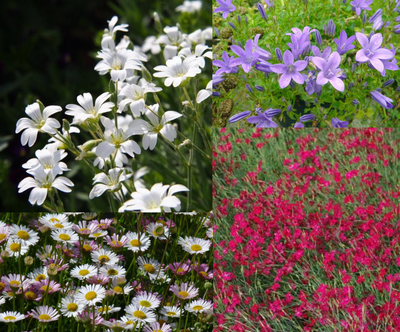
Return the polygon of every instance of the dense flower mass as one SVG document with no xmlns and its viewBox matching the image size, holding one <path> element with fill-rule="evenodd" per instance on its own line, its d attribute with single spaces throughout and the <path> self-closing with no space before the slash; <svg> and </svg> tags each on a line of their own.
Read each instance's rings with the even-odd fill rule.
<svg viewBox="0 0 400 332">
<path fill-rule="evenodd" d="M 205 332 L 211 332 L 213 323 L 212 281 L 213 273 L 211 265 L 213 233 L 212 214 L 192 215 L 176 214 L 169 217 L 160 213 L 149 215 L 118 214 L 111 219 L 96 219 L 95 213 L 73 215 L 59 214 L 32 215 L 20 214 L 0 214 L 0 235 L 2 249 L 0 261 L 1 274 L 0 331 L 40 331 L 44 329 L 61 331 L 118 331 L 179 332 L 183 330 Z"/>
<path fill-rule="evenodd" d="M 307 331 L 340 331 L 347 332 L 400 331 L 400 295 L 398 291 L 400 280 L 399 268 L 400 264 L 400 176 L 398 170 L 400 166 L 400 131 L 396 129 L 347 129 L 335 130 L 309 129 L 297 131 L 283 131 L 260 129 L 223 129 L 214 135 L 214 203 L 216 223 L 215 282 L 215 331 L 261 331 L 268 332 Z"/>
<path fill-rule="evenodd" d="M 200 15 L 204 16 L 201 1 L 185 1 L 172 12 L 177 16 L 168 17 L 168 22 L 187 20 L 187 24 L 164 26 L 158 12 L 147 13 L 154 16 L 146 19 L 156 35 L 147 37 L 141 45 L 135 45 L 135 40 L 120 33 L 129 33 L 129 25 L 123 22 L 133 18 L 113 16 L 108 22 L 108 26 L 101 35 L 101 50 L 97 52 L 98 63 L 93 68 L 108 84 L 102 84 L 107 91 L 97 94 L 86 92 L 79 94 L 74 101 L 65 105 L 65 110 L 60 106 L 45 106 L 38 100 L 27 106 L 24 112 L 28 115 L 17 121 L 15 132 L 21 135 L 21 145 L 36 146 L 36 157 L 23 164 L 29 175 L 18 184 L 19 194 L 29 190 L 29 203 L 57 212 L 76 209 L 75 199 L 63 194 L 75 191 L 81 193 L 75 197 L 82 202 L 91 200 L 105 211 L 131 210 L 140 211 L 208 211 L 211 207 L 211 187 L 210 171 L 211 165 L 211 127 L 210 104 L 211 88 L 210 61 L 212 54 L 209 42 L 212 38 L 211 27 L 203 26 L 205 22 L 196 18 Z M 157 189 L 160 185 L 164 188 L 180 189 L 165 193 Z M 48 139 L 47 145 L 39 148 L 44 136 Z M 72 203 L 66 207 L 65 200 Z M 77 180 L 69 179 L 74 175 Z"/>
<path fill-rule="evenodd" d="M 400 22 L 400 9 L 398 2 L 379 0 L 327 1 L 266 1 L 256 4 L 246 1 L 215 1 L 214 6 L 214 43 L 213 114 L 214 127 L 222 127 L 239 122 L 246 126 L 254 126 L 252 121 L 262 107 L 283 110 L 264 123 L 263 127 L 335 127 L 336 119 L 341 121 L 341 127 L 398 127 L 400 116 L 398 110 L 400 85 L 398 59 L 399 27 L 395 22 Z M 371 92 L 378 90 L 394 102 L 384 106 L 371 96 Z M 305 114 L 314 114 L 315 120 L 303 125 L 299 118 Z M 385 83 L 392 79 L 390 86 Z M 244 112 L 250 112 L 246 117 Z"/>
</svg>

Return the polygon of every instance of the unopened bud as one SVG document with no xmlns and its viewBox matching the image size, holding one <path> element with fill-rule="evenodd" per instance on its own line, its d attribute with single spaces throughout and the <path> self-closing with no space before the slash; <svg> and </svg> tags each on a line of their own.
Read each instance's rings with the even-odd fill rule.
<svg viewBox="0 0 400 332">
<path fill-rule="evenodd" d="M 57 267 L 49 267 L 48 265 L 47 270 L 47 272 L 49 276 L 53 276 L 57 275 L 58 271 Z"/>
<path fill-rule="evenodd" d="M 24 258 L 24 261 L 25 265 L 30 266 L 33 264 L 33 257 L 29 256 L 28 256 Z"/>
<path fill-rule="evenodd" d="M 7 251 L 2 251 L 1 253 L 1 257 L 2 259 L 6 259 L 10 257 L 10 253 Z"/>
<path fill-rule="evenodd" d="M 146 67 L 142 65 L 141 68 L 143 78 L 148 82 L 152 82 L 152 76 L 151 74 Z"/>
<path fill-rule="evenodd" d="M 67 132 L 69 132 L 70 128 L 70 126 L 69 122 L 65 119 L 63 119 L 63 129 Z"/>
<path fill-rule="evenodd" d="M 210 282 L 206 282 L 204 285 L 205 289 L 207 290 L 211 290 L 213 288 L 213 284 Z"/>
<path fill-rule="evenodd" d="M 116 281 L 117 285 L 121 287 L 126 286 L 124 285 L 128 282 L 127 281 L 125 277 L 119 277 L 121 278 L 117 278 Z"/>
</svg>

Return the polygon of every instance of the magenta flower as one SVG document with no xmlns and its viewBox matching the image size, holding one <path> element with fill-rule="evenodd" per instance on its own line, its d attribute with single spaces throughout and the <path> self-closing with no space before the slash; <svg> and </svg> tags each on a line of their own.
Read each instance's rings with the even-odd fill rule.
<svg viewBox="0 0 400 332">
<path fill-rule="evenodd" d="M 216 0 L 220 6 L 214 10 L 214 13 L 223 12 L 222 16 L 225 20 L 228 17 L 229 13 L 235 11 L 236 9 L 236 7 L 232 4 L 232 0 Z"/>
<path fill-rule="evenodd" d="M 379 33 L 372 36 L 370 41 L 363 33 L 356 33 L 356 37 L 363 48 L 357 52 L 356 57 L 356 61 L 363 63 L 369 62 L 372 66 L 380 72 L 384 70 L 383 60 L 389 60 L 394 57 L 393 53 L 389 50 L 384 48 L 379 48 L 382 44 L 383 40 L 382 34 Z"/>
<path fill-rule="evenodd" d="M 259 57 L 259 53 L 256 51 L 252 40 L 251 39 L 247 41 L 245 46 L 245 50 L 244 50 L 240 47 L 236 45 L 232 45 L 231 48 L 232 51 L 240 57 L 238 58 L 237 58 L 230 62 L 231 65 L 242 65 L 243 70 L 247 73 L 251 70 L 251 67 L 257 63 Z"/>
<path fill-rule="evenodd" d="M 373 0 L 354 0 L 349 4 L 353 6 L 352 10 L 356 11 L 356 14 L 359 15 L 361 14 L 361 10 L 370 10 L 372 9 L 368 6 L 373 3 Z"/>
<path fill-rule="evenodd" d="M 334 52 L 329 56 L 328 61 L 320 57 L 313 57 L 312 62 L 321 70 L 318 74 L 316 83 L 320 85 L 324 85 L 330 82 L 335 89 L 339 91 L 343 92 L 345 87 L 343 81 L 339 78 L 343 75 L 343 71 L 337 67 L 340 65 L 341 58 L 338 52 Z"/>
<path fill-rule="evenodd" d="M 294 58 L 293 53 L 287 50 L 284 54 L 283 57 L 284 64 L 279 64 L 273 65 L 269 68 L 274 72 L 283 75 L 280 77 L 279 84 L 281 88 L 287 87 L 290 83 L 292 78 L 298 84 L 304 84 L 304 79 L 300 72 L 306 68 L 309 62 L 302 60 L 294 62 Z"/>
<path fill-rule="evenodd" d="M 337 45 L 337 51 L 341 56 L 350 50 L 355 48 L 355 46 L 351 44 L 355 41 L 356 37 L 354 36 L 347 38 L 347 34 L 343 29 L 340 34 L 340 35 L 339 39 L 335 38 L 334 41 Z"/>
<path fill-rule="evenodd" d="M 233 55 L 231 58 L 225 50 L 222 55 L 222 59 L 224 60 L 214 60 L 213 63 L 214 66 L 221 67 L 221 68 L 217 70 L 215 74 L 219 75 L 223 73 L 228 73 L 226 74 L 232 73 L 236 73 L 238 72 L 238 68 L 230 63 L 235 59 Z"/>
</svg>

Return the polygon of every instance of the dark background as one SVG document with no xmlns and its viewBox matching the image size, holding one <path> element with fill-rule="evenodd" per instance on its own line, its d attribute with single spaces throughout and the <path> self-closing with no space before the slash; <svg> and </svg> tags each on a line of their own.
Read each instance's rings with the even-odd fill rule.
<svg viewBox="0 0 400 332">
<path fill-rule="evenodd" d="M 176 9 L 184 0 L 161 1 L 125 0 L 101 1 L 92 0 L 2 1 L 0 3 L 0 112 L 1 116 L 0 127 L 0 211 L 19 211 L 42 210 L 41 206 L 32 208 L 28 201 L 30 189 L 21 194 L 17 194 L 17 185 L 27 174 L 20 166 L 34 155 L 35 150 L 44 147 L 49 136 L 39 134 L 37 142 L 32 148 L 20 145 L 20 134 L 15 134 L 16 121 L 20 118 L 26 116 L 24 112 L 26 106 L 40 99 L 44 105 L 59 105 L 64 108 L 66 104 L 76 103 L 76 96 L 89 91 L 95 98 L 105 90 L 109 80 L 99 74 L 93 69 L 99 60 L 95 56 L 100 47 L 102 32 L 108 25 L 107 21 L 115 15 L 119 17 L 118 23 L 129 23 L 129 35 L 134 44 L 141 45 L 146 36 L 156 34 L 156 28 L 151 14 L 156 10 L 163 19 L 164 25 L 176 25 Z M 83 171 L 72 179 L 75 184 L 78 176 L 87 185 L 87 189 L 69 195 L 75 212 L 88 207 L 81 196 L 89 193 L 92 175 Z M 211 26 L 211 2 L 205 1 L 202 8 L 208 8 L 197 20 L 198 27 Z M 181 23 L 184 28 L 184 14 Z M 124 34 L 119 33 L 117 40 Z M 94 204 L 90 208 L 97 208 Z M 71 168 L 70 162 L 66 163 Z"/>
</svg>

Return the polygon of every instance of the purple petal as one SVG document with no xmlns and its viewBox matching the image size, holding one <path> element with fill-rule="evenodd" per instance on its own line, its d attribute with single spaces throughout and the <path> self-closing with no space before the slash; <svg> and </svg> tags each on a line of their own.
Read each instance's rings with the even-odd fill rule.
<svg viewBox="0 0 400 332">
<path fill-rule="evenodd" d="M 308 62 L 304 60 L 300 60 L 295 63 L 294 64 L 297 70 L 297 71 L 301 71 L 305 69 L 307 67 L 308 63 Z"/>
<path fill-rule="evenodd" d="M 278 64 L 270 66 L 270 69 L 274 72 L 280 74 L 284 74 L 282 73 L 286 72 L 286 66 L 282 64 Z"/>
<path fill-rule="evenodd" d="M 373 35 L 370 41 L 369 46 L 371 49 L 375 50 L 379 48 L 382 44 L 383 40 L 382 34 L 378 33 L 378 34 Z"/>
<path fill-rule="evenodd" d="M 231 123 L 233 123 L 245 118 L 252 113 L 250 112 L 252 111 L 246 111 L 242 112 L 231 117 L 228 121 Z"/>
<path fill-rule="evenodd" d="M 330 82 L 335 89 L 341 92 L 343 92 L 345 88 L 344 82 L 340 79 L 338 77 L 334 77 L 330 79 Z"/>
<path fill-rule="evenodd" d="M 369 40 L 368 39 L 364 34 L 356 32 L 356 37 L 359 42 L 363 48 L 367 48 L 369 44 Z"/>
<path fill-rule="evenodd" d="M 292 74 L 292 78 L 295 82 L 299 84 L 303 84 L 304 83 L 304 79 L 302 75 L 300 73 L 296 72 L 295 72 L 293 73 Z"/>
<path fill-rule="evenodd" d="M 356 61 L 361 63 L 365 63 L 365 62 L 369 61 L 369 59 L 365 54 L 364 50 L 362 49 L 363 50 L 359 50 L 356 55 Z"/>
<path fill-rule="evenodd" d="M 291 52 L 288 50 L 284 52 L 283 58 L 284 62 L 286 65 L 291 64 L 293 64 L 294 60 L 294 56 L 293 56 L 292 52 Z"/>
<path fill-rule="evenodd" d="M 287 87 L 290 83 L 291 79 L 291 75 L 287 74 L 288 73 L 284 73 L 284 75 L 283 73 L 280 79 L 279 84 L 282 89 Z"/>
<path fill-rule="evenodd" d="M 240 47 L 236 45 L 232 45 L 231 48 L 232 51 L 236 54 L 241 57 L 245 57 L 246 56 L 246 52 Z"/>
<path fill-rule="evenodd" d="M 381 72 L 385 69 L 384 68 L 382 61 L 380 61 L 380 60 L 376 58 L 371 58 L 373 59 L 370 59 L 371 66 L 372 64 L 374 68 L 380 72 Z"/>
<path fill-rule="evenodd" d="M 320 57 L 314 57 L 313 56 L 312 61 L 320 70 L 324 70 L 324 67 L 327 63 L 328 62 L 324 59 Z"/>
<path fill-rule="evenodd" d="M 329 81 L 328 79 L 324 77 L 323 72 L 320 72 L 317 77 L 316 82 L 319 85 L 324 85 L 328 83 Z"/>
</svg>

